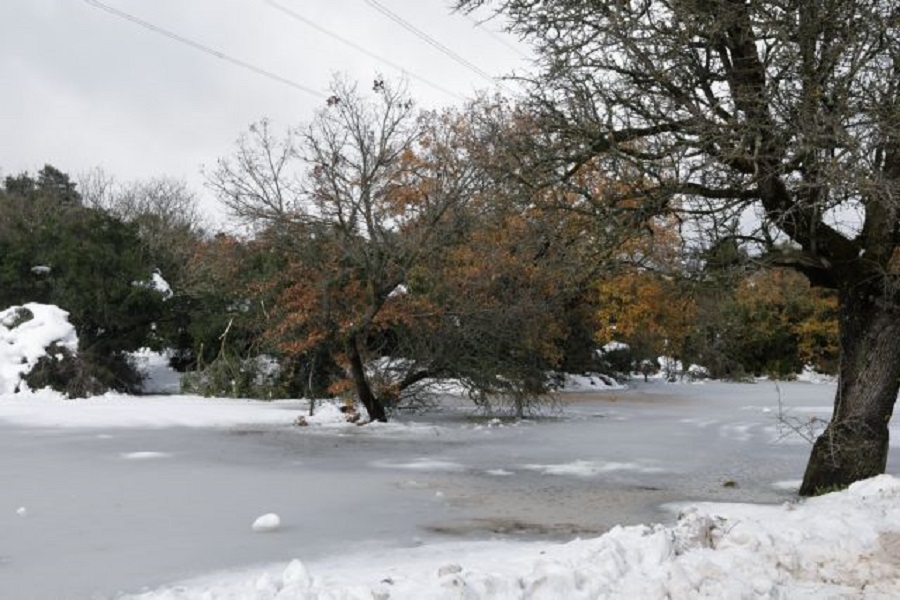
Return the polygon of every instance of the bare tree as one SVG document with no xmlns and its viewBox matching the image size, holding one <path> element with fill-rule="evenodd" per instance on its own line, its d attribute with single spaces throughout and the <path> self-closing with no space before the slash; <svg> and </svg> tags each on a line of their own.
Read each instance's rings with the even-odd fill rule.
<svg viewBox="0 0 900 600">
<path fill-rule="evenodd" d="M 264 119 L 252 125 L 238 140 L 236 151 L 232 156 L 220 159 L 212 171 L 205 173 L 207 186 L 213 191 L 231 213 L 251 226 L 268 227 L 275 223 L 288 223 L 295 220 L 302 209 L 302 164 L 299 160 L 297 132 L 289 129 L 281 139 L 275 135 L 268 120 Z"/>
<path fill-rule="evenodd" d="M 237 154 L 221 161 L 209 178 L 210 186 L 236 215 L 255 225 L 260 233 L 275 241 L 288 253 L 291 263 L 279 306 L 283 319 L 278 331 L 289 339 L 282 346 L 292 352 L 309 351 L 314 343 L 332 343 L 339 349 L 354 390 L 372 420 L 386 420 L 386 398 L 374 390 L 366 365 L 369 340 L 379 332 L 388 304 L 400 305 L 402 287 L 412 269 L 431 253 L 439 251 L 452 231 L 455 208 L 466 201 L 472 184 L 471 169 L 464 161 L 450 161 L 439 155 L 441 129 L 433 125 L 440 115 L 419 113 L 403 89 L 378 80 L 373 85 L 371 98 L 364 98 L 353 85 L 337 80 L 327 104 L 308 126 L 277 140 L 264 122 L 239 141 Z"/>
<path fill-rule="evenodd" d="M 189 188 L 185 181 L 169 177 L 158 177 L 121 183 L 101 168 L 94 168 L 79 175 L 77 184 L 84 206 L 101 209 L 129 223 L 151 214 L 172 226 L 179 226 L 197 230 L 202 229 L 204 225 L 203 216 L 199 210 L 196 195 Z"/>
<path fill-rule="evenodd" d="M 100 168 L 95 168 L 79 175 L 78 186 L 85 206 L 103 211 L 127 223 L 135 223 L 145 253 L 169 282 L 175 284 L 182 278 L 184 268 L 193 250 L 193 243 L 203 235 L 205 225 L 203 216 L 198 207 L 197 197 L 183 180 L 167 177 L 159 177 L 122 183 Z"/>
<path fill-rule="evenodd" d="M 586 163 L 598 160 L 610 174 L 637 174 L 644 193 L 602 202 L 595 209 L 612 224 L 637 223 L 648 214 L 668 212 L 697 217 L 704 229 L 755 213 L 757 226 L 739 234 L 762 249 L 768 262 L 798 268 L 815 284 L 839 290 L 842 358 L 833 418 L 814 446 L 800 493 L 807 495 L 884 472 L 888 456 L 888 426 L 900 384 L 900 263 L 897 258 L 900 245 L 900 6 L 889 0 L 645 0 L 618 1 L 457 0 L 464 10 L 492 4 L 510 19 L 512 29 L 535 44 L 541 72 L 535 78 L 531 103 L 542 119 L 544 133 L 519 143 L 520 173 L 567 181 Z M 786 239 L 792 243 L 784 251 L 775 246 Z"/>
</svg>

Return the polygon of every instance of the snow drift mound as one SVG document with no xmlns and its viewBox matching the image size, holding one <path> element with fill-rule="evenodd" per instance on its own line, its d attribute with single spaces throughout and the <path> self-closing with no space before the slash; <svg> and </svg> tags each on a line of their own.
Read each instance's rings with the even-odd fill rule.
<svg viewBox="0 0 900 600">
<path fill-rule="evenodd" d="M 547 600 L 743 598 L 794 599 L 843 598 L 900 598 L 900 480 L 887 475 L 853 484 L 847 491 L 782 506 L 735 504 L 700 504 L 688 507 L 674 526 L 617 527 L 601 537 L 558 545 L 475 544 L 439 545 L 386 552 L 379 557 L 349 555 L 334 561 L 305 564 L 300 561 L 265 571 L 225 574 L 126 597 L 132 600 L 322 600 L 329 599 L 356 600 L 388 599 Z"/>
<path fill-rule="evenodd" d="M 68 322 L 68 313 L 56 306 L 33 303 L 29 303 L 22 306 L 14 306 L 0 312 L 0 394 L 14 393 L 20 388 L 23 377 L 28 374 L 40 358 L 46 354 L 48 347 L 55 343 L 73 352 L 76 352 L 78 341 L 74 327 Z"/>
</svg>

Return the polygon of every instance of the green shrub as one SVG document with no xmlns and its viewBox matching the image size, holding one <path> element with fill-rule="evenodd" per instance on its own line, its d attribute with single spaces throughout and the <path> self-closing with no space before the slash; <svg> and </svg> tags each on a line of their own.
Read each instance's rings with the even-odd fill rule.
<svg viewBox="0 0 900 600">
<path fill-rule="evenodd" d="M 41 357 L 24 379 L 25 383 L 32 389 L 50 388 L 63 393 L 71 399 L 88 397 L 101 394 L 111 389 L 125 393 L 135 393 L 140 389 L 141 378 L 125 356 L 121 355 L 105 357 L 103 361 L 72 352 L 68 349 L 57 344 L 52 344 L 48 349 L 47 355 Z"/>
<path fill-rule="evenodd" d="M 0 306 L 15 306 L 35 302 L 55 305 L 67 311 L 79 338 L 78 353 L 74 354 L 57 347 L 52 350 L 53 357 L 42 359 L 27 378 L 31 387 L 40 388 L 49 386 L 76 398 L 113 389 L 130 394 L 139 391 L 140 376 L 128 361 L 127 353 L 143 347 L 159 345 L 153 329 L 163 319 L 167 307 L 161 294 L 140 283 L 150 279 L 154 265 L 143 252 L 137 226 L 120 220 L 105 212 L 82 204 L 73 184 L 64 173 L 47 166 L 35 178 L 27 175 L 8 177 L 0 185 L 0 288 Z M 17 326 L 34 316 L 23 308 L 10 323 Z M 46 265 L 53 268 L 36 270 L 35 265 Z"/>
</svg>

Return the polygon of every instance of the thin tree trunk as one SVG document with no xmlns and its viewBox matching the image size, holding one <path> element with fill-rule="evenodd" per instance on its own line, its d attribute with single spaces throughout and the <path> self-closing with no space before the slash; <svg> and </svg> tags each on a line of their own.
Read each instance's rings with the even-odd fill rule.
<svg viewBox="0 0 900 600">
<path fill-rule="evenodd" d="M 350 363 L 351 373 L 357 395 L 360 401 L 366 409 L 370 421 L 374 421 L 387 422 L 387 415 L 383 403 L 377 398 L 373 392 L 366 376 L 356 336 L 351 336 L 347 341 L 347 352 Z"/>
<path fill-rule="evenodd" d="M 315 409 L 315 395 L 313 391 L 315 369 L 316 365 L 316 354 L 314 353 L 310 362 L 307 385 L 307 392 L 309 396 L 309 416 L 313 416 Z"/>
<path fill-rule="evenodd" d="M 801 496 L 809 496 L 844 487 L 856 481 L 885 473 L 889 440 L 888 425 L 900 386 L 900 310 L 881 295 L 879 290 L 860 286 L 841 293 L 840 329 L 842 350 L 839 379 L 832 420 L 821 436 L 815 441 L 800 491 Z"/>
</svg>

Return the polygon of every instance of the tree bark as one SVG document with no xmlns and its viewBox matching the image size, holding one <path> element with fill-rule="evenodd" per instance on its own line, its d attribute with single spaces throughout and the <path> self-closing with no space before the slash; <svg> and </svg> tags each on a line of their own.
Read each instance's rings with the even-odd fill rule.
<svg viewBox="0 0 900 600">
<path fill-rule="evenodd" d="M 842 351 L 839 378 L 832 420 L 826 429 L 815 442 L 799 493 L 803 496 L 816 495 L 844 487 L 856 481 L 885 473 L 889 444 L 888 425 L 900 386 L 900 310 L 876 285 L 856 286 L 841 292 L 840 329 Z"/>
<path fill-rule="evenodd" d="M 366 376 L 356 336 L 352 335 L 347 341 L 347 352 L 350 364 L 352 379 L 356 390 L 357 396 L 366 409 L 370 421 L 388 422 L 385 406 L 373 392 Z"/>
</svg>

